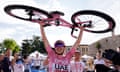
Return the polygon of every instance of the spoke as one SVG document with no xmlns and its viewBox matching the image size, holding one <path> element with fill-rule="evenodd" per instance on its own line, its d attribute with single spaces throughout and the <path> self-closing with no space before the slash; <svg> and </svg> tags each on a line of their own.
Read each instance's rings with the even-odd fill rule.
<svg viewBox="0 0 120 72">
<path fill-rule="evenodd" d="M 100 20 L 94 21 L 94 24 L 96 24 L 102 21 L 103 20 L 98 19 Z"/>
<path fill-rule="evenodd" d="M 83 22 L 83 21 L 88 21 L 91 20 L 92 21 L 92 25 L 93 27 L 92 28 L 85 28 L 90 30 L 94 30 L 95 32 L 96 30 L 99 31 L 100 30 L 106 29 L 107 27 L 106 25 L 108 25 L 105 23 L 105 20 L 103 20 L 103 19 L 97 16 L 93 16 L 93 15 L 81 15 L 81 16 L 79 16 L 79 19 Z M 106 24 L 106 25 L 105 25 Z"/>
</svg>

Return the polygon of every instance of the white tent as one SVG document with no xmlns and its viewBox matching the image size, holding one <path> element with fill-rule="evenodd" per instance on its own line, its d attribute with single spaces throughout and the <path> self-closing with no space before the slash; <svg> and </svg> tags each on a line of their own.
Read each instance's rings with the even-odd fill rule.
<svg viewBox="0 0 120 72">
<path fill-rule="evenodd" d="M 91 56 L 89 56 L 85 54 L 81 57 L 85 59 L 94 58 Z"/>
<path fill-rule="evenodd" d="M 44 58 L 48 57 L 47 56 L 37 51 L 34 52 L 29 55 L 29 57 L 36 57 L 36 55 L 37 53 L 40 57 Z"/>
</svg>

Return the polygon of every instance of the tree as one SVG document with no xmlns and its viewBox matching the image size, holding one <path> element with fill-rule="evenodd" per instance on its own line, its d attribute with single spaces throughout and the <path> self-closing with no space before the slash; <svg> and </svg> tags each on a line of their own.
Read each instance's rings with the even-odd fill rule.
<svg viewBox="0 0 120 72">
<path fill-rule="evenodd" d="M 4 41 L 3 39 L 3 44 L 5 48 L 10 48 L 8 49 L 14 50 L 14 48 L 15 48 L 17 44 L 15 40 L 11 39 L 5 39 Z"/>
<path fill-rule="evenodd" d="M 18 52 L 20 48 L 17 44 L 15 40 L 11 39 L 4 39 L 2 45 L 3 43 L 3 50 L 7 50 L 12 52 Z M 9 49 L 10 50 L 8 50 L 8 49 Z M 9 53 L 10 53 L 10 52 L 9 51 Z"/>
<path fill-rule="evenodd" d="M 33 52 L 36 51 L 38 51 L 42 53 L 46 53 L 46 50 L 45 50 L 43 41 L 41 40 L 39 36 L 33 36 L 33 38 L 31 39 L 27 39 L 23 40 L 22 45 L 22 54 L 24 55 L 28 55 Z"/>
<path fill-rule="evenodd" d="M 17 53 L 21 50 L 19 46 L 17 44 L 13 51 L 13 55 L 15 53 Z"/>
<path fill-rule="evenodd" d="M 22 46 L 22 55 L 26 55 L 30 54 L 32 50 L 32 45 L 31 47 L 32 43 L 32 40 L 25 39 L 24 41 L 23 39 Z"/>
<path fill-rule="evenodd" d="M 31 51 L 36 51 L 36 50 L 42 53 L 46 53 L 46 52 L 43 41 L 41 40 L 39 36 L 33 36 L 33 44 L 32 42 L 33 50 Z"/>
<path fill-rule="evenodd" d="M 101 47 L 101 46 L 100 42 L 97 42 L 96 45 L 97 50 L 100 51 Z"/>
</svg>

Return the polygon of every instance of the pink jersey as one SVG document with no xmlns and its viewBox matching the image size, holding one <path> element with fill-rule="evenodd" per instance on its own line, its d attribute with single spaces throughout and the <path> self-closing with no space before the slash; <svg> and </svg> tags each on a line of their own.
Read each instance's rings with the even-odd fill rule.
<svg viewBox="0 0 120 72">
<path fill-rule="evenodd" d="M 49 72 L 70 72 L 70 62 L 73 55 L 75 51 L 75 48 L 73 48 L 64 56 L 60 56 L 56 54 L 55 53 L 49 46 L 47 49 L 49 60 Z"/>
</svg>

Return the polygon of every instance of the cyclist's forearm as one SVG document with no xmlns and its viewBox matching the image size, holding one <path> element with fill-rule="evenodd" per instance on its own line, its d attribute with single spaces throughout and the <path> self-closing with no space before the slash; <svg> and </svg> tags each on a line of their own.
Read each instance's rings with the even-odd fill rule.
<svg viewBox="0 0 120 72">
<path fill-rule="evenodd" d="M 45 34 L 44 29 L 41 23 L 40 26 L 40 27 L 42 39 L 44 43 L 45 47 L 46 48 L 49 46 L 49 43 Z M 46 50 L 47 50 L 48 49 L 46 49 Z"/>
<path fill-rule="evenodd" d="M 47 41 L 46 35 L 45 34 L 44 29 L 42 25 L 40 25 L 40 27 L 42 39 L 44 42 Z"/>
<path fill-rule="evenodd" d="M 74 45 L 73 44 L 73 48 L 77 48 L 81 41 L 83 33 L 83 29 L 81 29 L 77 39 Z"/>
</svg>

